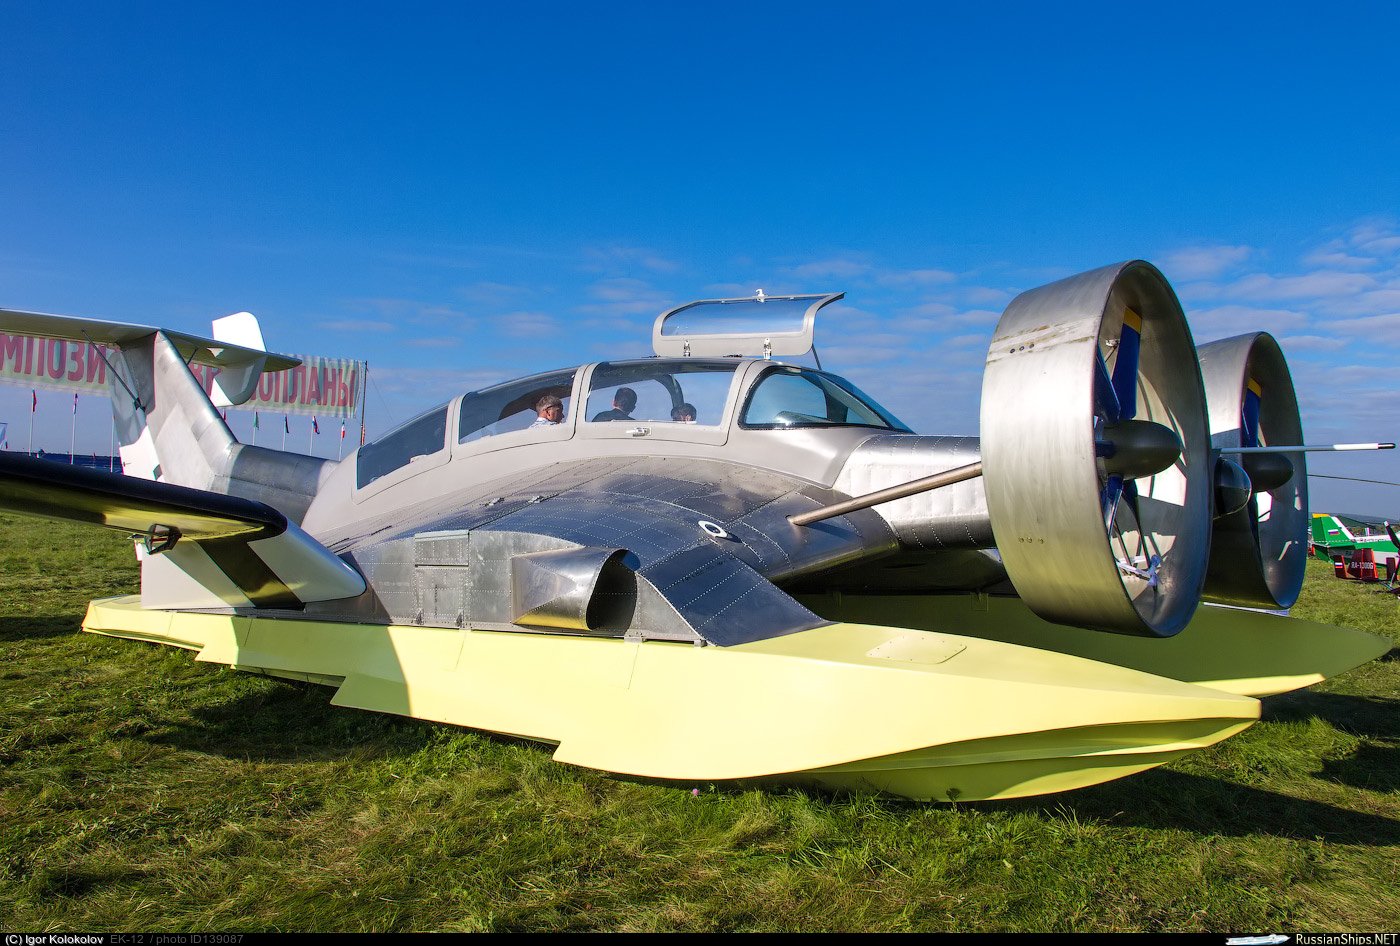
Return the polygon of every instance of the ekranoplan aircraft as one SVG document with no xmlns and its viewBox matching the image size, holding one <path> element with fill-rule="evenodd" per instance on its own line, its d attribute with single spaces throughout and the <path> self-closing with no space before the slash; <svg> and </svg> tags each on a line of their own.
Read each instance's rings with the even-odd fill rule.
<svg viewBox="0 0 1400 946">
<path fill-rule="evenodd" d="M 127 477 L 6 456 L 0 469 L 0 506 L 15 511 L 84 521 L 134 534 L 142 564 L 141 596 L 93 602 L 83 625 L 88 631 L 194 649 L 197 659 L 336 687 L 332 702 L 552 742 L 557 760 L 625 775 L 685 782 L 767 780 L 883 790 L 918 799 L 990 799 L 1071 789 L 1142 771 L 1242 731 L 1259 717 L 1258 697 L 1308 685 L 1378 656 L 1390 646 L 1372 635 L 1239 608 L 1198 607 L 1201 600 L 1259 609 L 1288 608 L 1301 587 L 1309 527 L 1303 452 L 1261 448 L 1301 445 L 1299 412 L 1283 354 L 1268 334 L 1248 334 L 1195 349 L 1176 295 L 1152 265 L 1134 260 L 1026 291 L 1007 307 L 991 342 L 983 383 L 980 438 L 917 435 L 845 379 L 783 360 L 810 352 L 817 311 L 841 294 L 700 301 L 662 313 L 653 330 L 655 357 L 552 371 L 454 397 L 337 462 L 238 443 L 216 409 L 244 401 L 262 373 L 296 364 L 265 350 L 256 326 L 220 319 L 212 340 L 164 329 L 0 310 L 7 331 L 114 344 L 111 392 Z M 212 402 L 188 368 L 193 361 L 220 367 Z M 547 395 L 562 402 L 563 422 L 535 421 Z"/>
</svg>

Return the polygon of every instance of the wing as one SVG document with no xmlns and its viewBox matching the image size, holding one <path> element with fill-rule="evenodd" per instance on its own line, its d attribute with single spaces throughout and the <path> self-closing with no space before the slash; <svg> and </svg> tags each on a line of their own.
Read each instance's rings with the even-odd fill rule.
<svg viewBox="0 0 1400 946">
<path fill-rule="evenodd" d="M 143 572 L 143 603 L 151 607 L 247 606 L 300 609 L 305 603 L 357 596 L 366 589 L 361 575 L 269 505 L 240 498 L 10 454 L 0 454 L 0 508 L 19 513 L 78 522 L 143 536 L 146 568 Z"/>
<path fill-rule="evenodd" d="M 370 582 L 376 611 L 346 614 L 336 601 L 315 608 L 328 620 L 387 620 L 392 623 L 507 628 L 523 626 L 728 645 L 791 633 L 826 623 L 778 586 L 894 551 L 896 539 L 881 517 L 867 510 L 806 527 L 792 526 L 787 517 L 846 497 L 790 477 L 723 461 L 650 457 L 601 459 L 555 464 L 529 474 L 483 484 L 380 521 L 364 522 L 326 543 L 355 562 Z"/>
</svg>

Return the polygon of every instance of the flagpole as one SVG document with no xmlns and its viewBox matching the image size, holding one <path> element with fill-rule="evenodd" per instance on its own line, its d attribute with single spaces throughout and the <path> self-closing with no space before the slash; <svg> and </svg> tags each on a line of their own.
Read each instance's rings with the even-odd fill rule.
<svg viewBox="0 0 1400 946">
<path fill-rule="evenodd" d="M 308 433 L 308 455 L 314 455 L 313 449 L 315 430 L 315 422 L 313 417 L 313 424 Z"/>
<path fill-rule="evenodd" d="M 365 425 L 365 414 L 367 403 L 367 388 L 369 368 L 369 362 L 366 360 L 364 364 L 363 380 L 361 386 L 361 399 L 360 438 L 359 442 L 362 447 L 365 443 L 366 428 Z"/>
<path fill-rule="evenodd" d="M 256 410 L 252 432 L 252 445 L 256 446 L 257 440 L 257 435 L 259 427 L 259 414 Z"/>
<path fill-rule="evenodd" d="M 286 439 L 289 429 L 289 425 L 288 418 L 284 414 L 284 434 L 282 440 L 282 450 L 286 451 Z"/>
<path fill-rule="evenodd" d="M 342 419 L 342 429 L 340 435 L 338 449 L 338 461 L 343 460 L 343 448 L 345 436 L 345 421 Z"/>
<path fill-rule="evenodd" d="M 75 459 L 74 455 L 75 447 L 76 416 L 78 402 L 78 396 L 75 392 L 74 397 L 72 416 L 70 428 L 70 465 L 75 464 Z"/>
<path fill-rule="evenodd" d="M 114 442 L 115 436 L 115 417 L 113 421 L 109 434 L 109 472 L 114 472 L 115 462 L 114 458 L 115 454 Z"/>
<path fill-rule="evenodd" d="M 32 396 L 31 419 L 29 427 L 29 434 L 28 455 L 33 456 L 33 449 L 32 442 L 33 438 L 34 416 L 37 409 L 37 393 L 32 390 Z"/>
</svg>

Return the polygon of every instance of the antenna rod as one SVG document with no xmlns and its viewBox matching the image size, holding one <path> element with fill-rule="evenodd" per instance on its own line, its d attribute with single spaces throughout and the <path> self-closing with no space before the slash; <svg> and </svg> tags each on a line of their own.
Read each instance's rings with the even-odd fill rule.
<svg viewBox="0 0 1400 946">
<path fill-rule="evenodd" d="M 978 461 L 971 464 L 942 472 L 928 477 L 891 487 L 845 501 L 787 517 L 792 524 L 800 526 L 807 525 L 862 509 L 962 482 L 982 475 L 982 462 Z"/>
<path fill-rule="evenodd" d="M 1219 448 L 1221 453 L 1232 454 L 1270 453 L 1340 451 L 1385 450 L 1396 448 L 1396 443 L 1356 443 L 1350 444 L 1275 446 L 1243 447 L 1227 447 Z"/>
</svg>

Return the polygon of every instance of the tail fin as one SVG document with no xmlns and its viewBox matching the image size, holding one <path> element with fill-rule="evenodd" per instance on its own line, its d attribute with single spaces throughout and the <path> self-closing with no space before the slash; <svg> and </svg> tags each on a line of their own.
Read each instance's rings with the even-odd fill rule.
<svg viewBox="0 0 1400 946">
<path fill-rule="evenodd" d="M 263 371 L 282 371 L 300 364 L 299 359 L 263 351 L 260 327 L 249 312 L 216 321 L 212 339 L 151 327 L 0 309 L 0 327 L 12 332 L 114 345 L 119 349 L 110 359 L 109 388 L 124 469 L 127 475 L 265 502 L 299 523 L 321 483 L 337 462 L 238 443 L 215 407 L 242 404 L 251 396 Z M 214 383 L 213 402 L 190 370 L 192 362 L 220 368 Z"/>
</svg>

